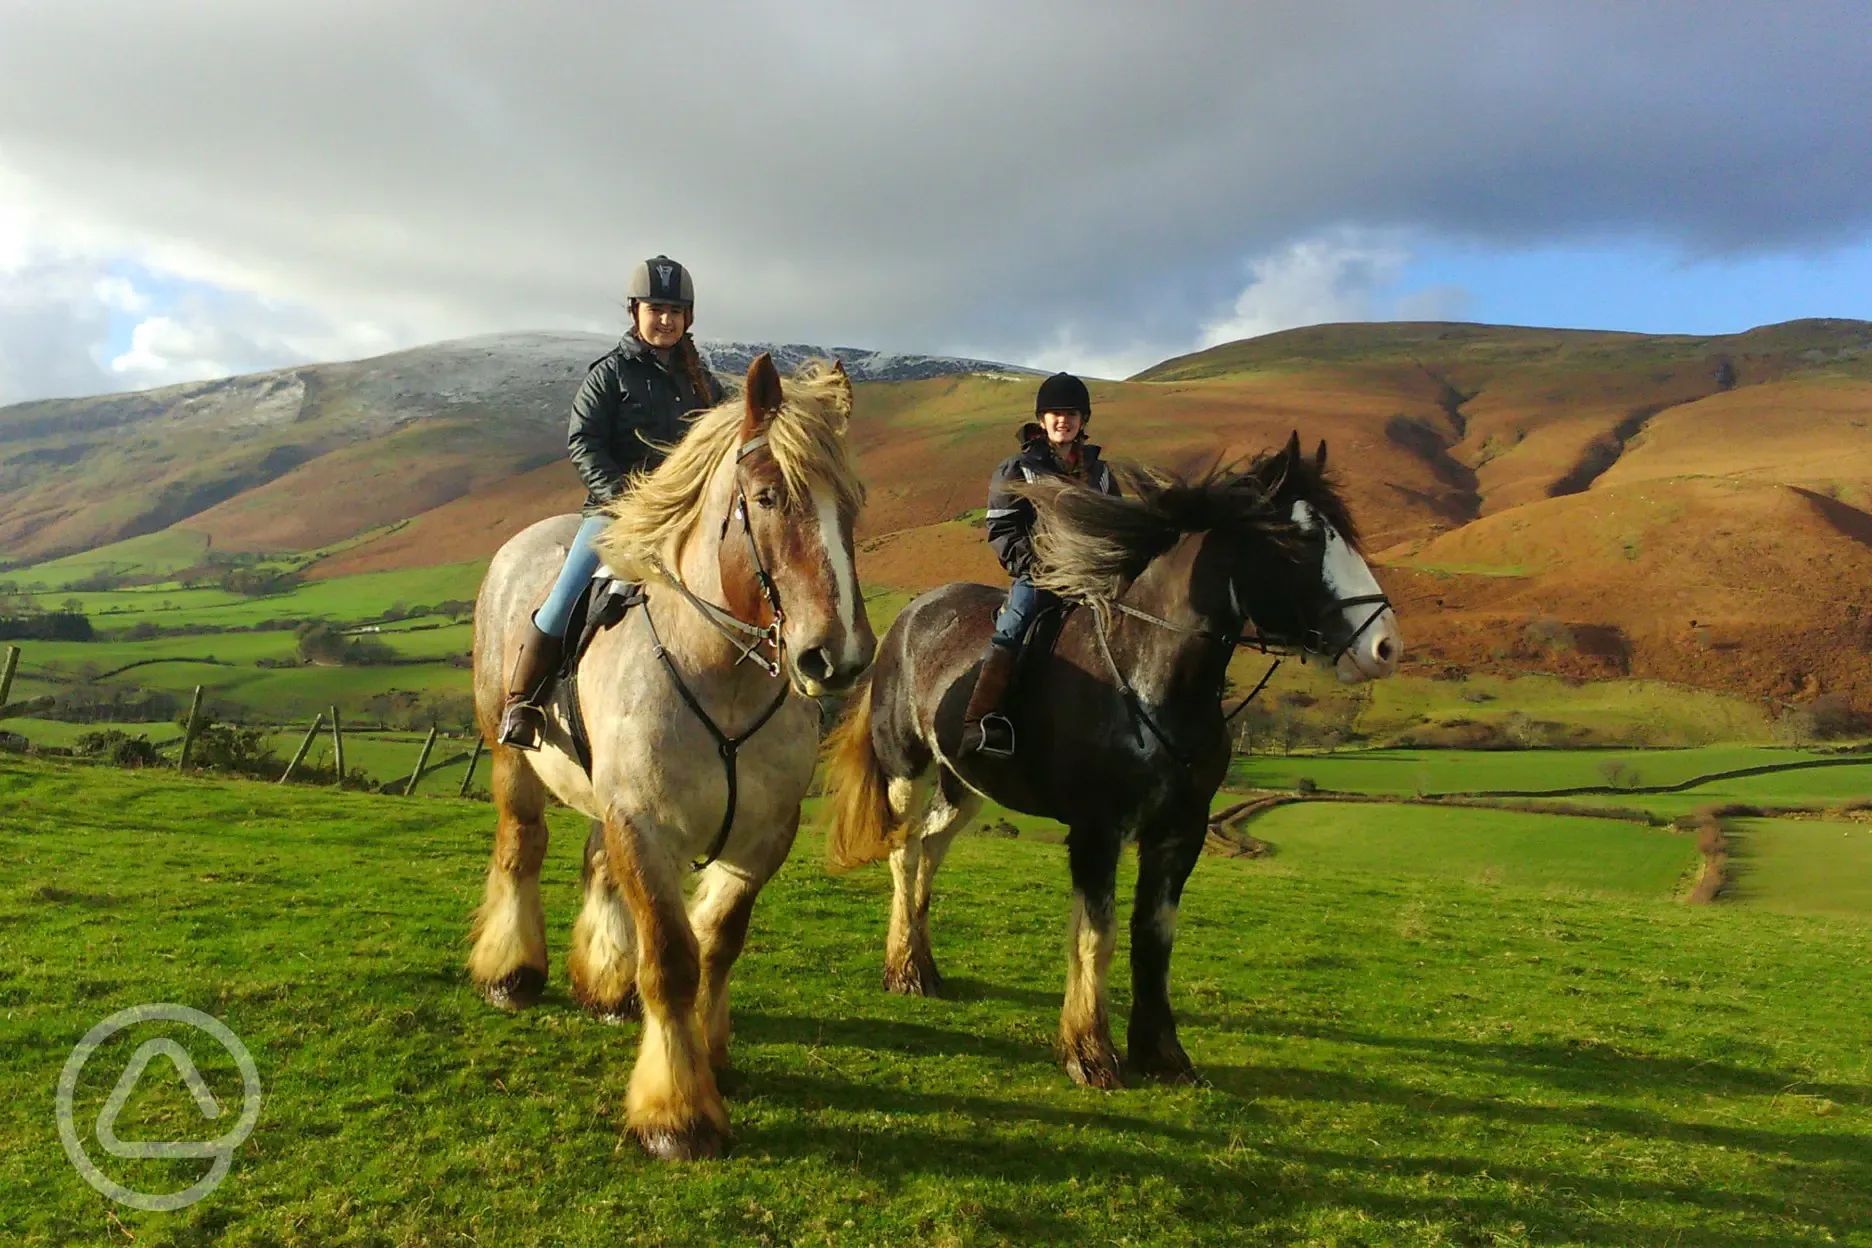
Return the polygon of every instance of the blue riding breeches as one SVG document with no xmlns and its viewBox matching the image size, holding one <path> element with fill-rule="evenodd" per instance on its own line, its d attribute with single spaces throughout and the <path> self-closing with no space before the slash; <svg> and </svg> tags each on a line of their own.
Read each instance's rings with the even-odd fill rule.
<svg viewBox="0 0 1872 1248">
<path fill-rule="evenodd" d="M 1020 647 L 1026 630 L 1036 612 L 1043 607 L 1058 602 L 1057 596 L 1048 591 L 1036 589 L 1029 579 L 1022 577 L 1016 579 L 1010 587 L 1005 603 L 998 613 L 991 642 L 995 645 L 1007 649 L 1014 650 Z"/>
<path fill-rule="evenodd" d="M 562 636 L 578 597 L 600 567 L 601 559 L 593 545 L 595 538 L 610 521 L 607 516 L 593 516 L 583 519 L 550 595 L 534 616 L 534 622 L 540 630 L 552 636 Z"/>
</svg>

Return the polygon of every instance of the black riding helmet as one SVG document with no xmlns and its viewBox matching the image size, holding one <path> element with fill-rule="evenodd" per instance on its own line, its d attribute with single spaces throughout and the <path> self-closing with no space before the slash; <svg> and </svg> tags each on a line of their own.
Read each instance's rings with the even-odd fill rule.
<svg viewBox="0 0 1872 1248">
<path fill-rule="evenodd" d="M 694 283 L 686 267 L 664 255 L 659 255 L 638 264 L 631 274 L 627 291 L 627 300 L 633 304 L 640 301 L 677 305 L 689 310 L 693 317 L 694 297 Z"/>
<path fill-rule="evenodd" d="M 1064 371 L 1046 378 L 1041 384 L 1036 395 L 1035 413 L 1036 417 L 1048 411 L 1077 411 L 1081 414 L 1085 422 L 1089 423 L 1091 412 L 1089 393 L 1084 381 Z"/>
</svg>

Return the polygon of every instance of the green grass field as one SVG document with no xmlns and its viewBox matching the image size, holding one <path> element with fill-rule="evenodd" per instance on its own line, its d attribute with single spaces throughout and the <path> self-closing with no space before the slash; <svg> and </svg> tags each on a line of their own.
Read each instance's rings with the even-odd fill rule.
<svg viewBox="0 0 1872 1248">
<path fill-rule="evenodd" d="M 1237 759 L 1231 781 L 1251 787 L 1286 789 L 1305 776 L 1325 790 L 1403 795 L 1513 790 L 1551 790 L 1608 784 L 1606 765 L 1619 763 L 1643 785 L 1668 785 L 1719 772 L 1828 757 L 1814 751 L 1739 746 L 1675 750 L 1525 750 L 1517 751 L 1375 750 L 1291 756 L 1260 755 Z M 1872 792 L 1872 756 L 1867 756 L 1864 766 L 1783 773 L 1779 776 L 1724 782 L 1708 796 L 1693 791 L 1693 801 L 1744 800 L 1736 794 L 1749 789 L 1751 800 L 1765 800 L 1767 791 L 1780 790 L 1792 795 L 1857 787 L 1857 792 Z"/>
<path fill-rule="evenodd" d="M 0 1240 L 25 1245 L 632 1244 L 1441 1244 L 1754 1245 L 1872 1243 L 1872 1068 L 1865 1054 L 1864 1003 L 1872 989 L 1872 925 L 1859 920 L 1580 891 L 1564 880 L 1432 877 L 1319 855 L 1200 862 L 1185 898 L 1172 990 L 1203 1084 L 1094 1093 L 1072 1087 L 1047 1051 L 1060 996 L 1067 871 L 1060 846 L 965 837 L 939 882 L 933 933 L 955 1000 L 895 999 L 878 988 L 887 879 L 879 868 L 828 878 L 810 834 L 760 902 L 737 980 L 735 1069 L 727 1082 L 737 1146 L 726 1160 L 677 1168 L 649 1163 L 619 1133 L 621 1099 L 639 1029 L 596 1024 L 565 999 L 562 962 L 583 822 L 559 811 L 543 881 L 555 967 L 545 1002 L 518 1017 L 485 1008 L 460 971 L 493 819 L 486 804 L 340 794 L 0 760 L 0 1081 Z M 106 1204 L 64 1162 L 50 1108 L 57 1075 L 78 1036 L 118 1008 L 175 1000 L 215 1014 L 253 1050 L 266 1094 L 259 1125 L 218 1192 L 179 1214 L 140 1213 Z M 175 1081 L 147 1077 L 118 1121 L 124 1139 L 200 1138 L 199 1115 Z M 121 1034 L 85 1067 L 77 1120 L 90 1123 L 143 1032 Z M 203 1162 L 110 1161 L 113 1177 L 160 1192 L 185 1186 Z M 1629 826 L 1597 850 L 1628 883 L 1663 874 Z M 239 1102 L 230 1067 L 191 1045 L 219 1097 Z M 1129 998 L 1120 969 L 1113 1004 L 1121 1018 Z"/>
<path fill-rule="evenodd" d="M 1252 834 L 1274 846 L 1273 865 L 1305 875 L 1323 872 L 1370 875 L 1384 878 L 1419 877 L 1664 898 L 1694 874 L 1700 860 L 1693 840 L 1680 834 L 1614 820 L 1416 805 L 1303 803 L 1278 808 L 1253 821 Z"/>
<path fill-rule="evenodd" d="M 54 592 L 97 575 L 164 576 L 195 566 L 207 553 L 210 544 L 205 534 L 174 527 L 22 569 L 6 578 L 25 584 L 43 584 Z"/>
<path fill-rule="evenodd" d="M 1779 819 L 1749 819 L 1738 821 L 1731 833 L 1733 882 L 1726 895 L 1739 902 L 1797 913 L 1830 913 L 1872 917 L 1872 824 L 1844 825 L 1834 821 Z"/>
<path fill-rule="evenodd" d="M 74 598 L 98 628 L 125 628 L 147 619 L 168 628 L 196 625 L 249 626 L 277 618 L 318 619 L 346 622 L 373 619 L 395 604 L 431 604 L 446 600 L 473 600 L 486 564 L 479 561 L 392 572 L 370 573 L 305 583 L 286 593 L 249 598 L 214 588 L 185 588 L 171 584 L 98 592 L 49 592 L 34 596 L 44 608 L 55 609 Z M 38 570 L 29 568 L 16 575 L 22 578 Z"/>
</svg>

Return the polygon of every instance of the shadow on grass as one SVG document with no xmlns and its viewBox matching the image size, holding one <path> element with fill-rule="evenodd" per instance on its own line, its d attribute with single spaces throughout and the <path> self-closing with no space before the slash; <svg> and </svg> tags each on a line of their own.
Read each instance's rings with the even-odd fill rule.
<svg viewBox="0 0 1872 1248">
<path fill-rule="evenodd" d="M 1039 1011 L 1058 1012 L 1062 1003 L 1062 993 L 1019 988 L 965 977 L 945 977 L 943 994 L 940 999 L 959 1002 L 1002 1001 Z"/>
<path fill-rule="evenodd" d="M 1481 1097 L 1460 1097 L 1390 1081 L 1298 1067 L 1244 1067 L 1206 1066 L 1198 1070 L 1216 1089 L 1246 1099 L 1268 1098 L 1361 1105 L 1390 1105 L 1440 1117 L 1471 1116 L 1493 1122 L 1512 1122 L 1535 1127 L 1563 1127 L 1709 1147 L 1718 1147 L 1816 1163 L 1841 1164 L 1861 1172 L 1861 1188 L 1872 1188 L 1872 1137 L 1852 1132 L 1791 1132 L 1683 1121 L 1652 1111 L 1600 1104 L 1544 1105 Z M 1672 1086 L 1662 1082 L 1651 1090 L 1669 1094 Z"/>
<path fill-rule="evenodd" d="M 977 1056 L 1020 1065 L 1054 1065 L 1052 1054 L 1044 1046 L 993 1035 L 884 1018 L 799 1016 L 742 1009 L 734 1014 L 735 1037 L 746 1043 L 847 1048 L 866 1051 L 890 1051 L 910 1057 Z"/>
<path fill-rule="evenodd" d="M 1777 1243 L 1821 1245 L 1861 1229 L 1866 1210 L 1859 1175 L 1839 1175 L 1832 1194 L 1807 1186 L 1803 1212 L 1814 1231 L 1789 1227 L 1785 1192 L 1743 1191 L 1532 1166 L 1500 1165 L 1486 1158 L 1366 1154 L 1272 1143 L 1244 1143 L 1238 1129 L 1202 1130 L 1096 1108 L 1082 1110 L 988 1097 L 923 1091 L 774 1071 L 760 1081 L 763 1101 L 795 1109 L 799 1117 L 750 1129 L 742 1143 L 775 1156 L 848 1158 L 874 1177 L 970 1179 L 1040 1185 L 1096 1181 L 1123 1188 L 1146 1175 L 1173 1188 L 1179 1224 L 1231 1227 L 1245 1240 L 1257 1231 L 1286 1232 L 1311 1209 L 1353 1210 L 1382 1223 L 1423 1228 L 1455 1225 L 1488 1243 L 1494 1230 L 1524 1229 L 1538 1239 L 1609 1245 L 1681 1245 L 1685 1210 L 1695 1210 L 1696 1243 L 1720 1248 L 1755 1248 L 1770 1223 Z M 1397 1091 L 1363 1080 L 1343 1079 L 1339 1091 L 1348 1100 L 1397 1103 Z M 999 1230 L 1048 1238 L 1051 1220 L 1028 1204 Z M 1720 1138 L 1780 1154 L 1796 1137 L 1717 1130 Z M 950 1128 L 934 1148 L 927 1130 L 915 1122 L 880 1130 L 874 1124 L 879 1113 L 940 1120 Z M 1382 1189 L 1402 1178 L 1432 1184 L 1439 1190 L 1420 1195 Z M 1140 1151 L 1127 1134 L 1155 1137 L 1183 1148 Z M 864 1116 L 864 1128 L 825 1121 L 827 1111 Z M 1751 1219 L 1755 1228 L 1726 1229 L 1711 1222 L 1724 1215 Z M 1524 1108 L 1490 1101 L 1472 1108 L 1487 1113 Z M 1454 1184 L 1486 1185 L 1478 1193 L 1451 1189 Z M 1632 1219 L 1602 1211 L 1633 1208 Z M 1857 1144 L 1859 1166 L 1872 1155 Z"/>
<path fill-rule="evenodd" d="M 1850 1104 L 1872 1105 L 1872 1086 L 1814 1081 L 1793 1072 L 1755 1068 L 1686 1057 L 1629 1054 L 1603 1046 L 1540 1042 L 1487 1042 L 1447 1038 L 1388 1035 L 1273 1016 L 1232 1017 L 1225 1025 L 1231 1030 L 1283 1037 L 1298 1037 L 1386 1049 L 1411 1051 L 1453 1059 L 1473 1069 L 1520 1078 L 1536 1078 L 1554 1087 L 1587 1095 L 1603 1095 L 1612 1092 L 1655 1095 L 1673 1088 L 1683 1094 L 1774 1095 L 1798 1092 Z"/>
</svg>

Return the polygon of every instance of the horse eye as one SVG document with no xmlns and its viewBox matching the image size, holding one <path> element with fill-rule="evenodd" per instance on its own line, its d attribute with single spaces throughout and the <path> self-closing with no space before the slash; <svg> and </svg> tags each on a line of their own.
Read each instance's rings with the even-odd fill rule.
<svg viewBox="0 0 1872 1248">
<path fill-rule="evenodd" d="M 777 504 L 777 498 L 773 489 L 766 489 L 758 493 L 755 498 L 756 504 L 764 510 L 772 510 Z"/>
</svg>

